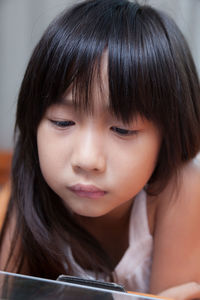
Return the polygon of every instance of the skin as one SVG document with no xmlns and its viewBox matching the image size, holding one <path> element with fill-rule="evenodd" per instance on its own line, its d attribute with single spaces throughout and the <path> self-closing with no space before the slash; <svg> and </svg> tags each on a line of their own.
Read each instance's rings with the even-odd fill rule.
<svg viewBox="0 0 200 300">
<path fill-rule="evenodd" d="M 171 299 L 180 300 L 189 300 L 200 299 L 200 286 L 198 283 L 194 282 L 190 282 L 176 287 L 173 287 L 164 291 L 159 294 L 160 297 L 166 297 Z"/>
<path fill-rule="evenodd" d="M 97 217 L 109 214 L 115 218 L 120 217 L 123 209 L 144 186 L 150 177 L 155 167 L 160 146 L 160 133 L 152 123 L 139 117 L 133 121 L 130 126 L 126 126 L 106 112 L 106 107 L 99 105 L 93 115 L 89 116 L 83 113 L 77 113 L 71 104 L 67 101 L 63 104 L 55 105 L 49 108 L 39 126 L 37 135 L 39 159 L 42 172 L 45 179 L 49 185 L 63 200 L 66 205 L 74 212 L 79 215 L 91 217 Z M 75 184 L 94 185 L 106 193 L 96 199 L 92 199 L 85 197 L 80 197 L 73 193 L 69 188 Z M 73 121 L 71 126 L 61 126 L 62 122 L 69 121 Z M 117 132 L 118 128 L 125 130 L 125 134 Z M 148 148 L 148 154 L 145 152 Z"/>
</svg>

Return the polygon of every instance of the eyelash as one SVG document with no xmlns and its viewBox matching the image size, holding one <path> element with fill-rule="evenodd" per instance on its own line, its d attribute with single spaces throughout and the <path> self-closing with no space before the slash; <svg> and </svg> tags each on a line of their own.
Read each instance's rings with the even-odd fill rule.
<svg viewBox="0 0 200 300">
<path fill-rule="evenodd" d="M 111 128 L 112 131 L 121 136 L 128 136 L 135 135 L 139 132 L 135 130 L 130 130 L 117 127 L 113 126 Z M 75 122 L 73 121 L 64 121 L 50 120 L 56 127 L 63 128 L 63 129 L 67 127 L 74 126 L 75 124 Z"/>
<path fill-rule="evenodd" d="M 117 127 L 111 127 L 111 130 L 118 134 L 119 135 L 124 136 L 128 136 L 135 135 L 139 132 L 135 130 L 130 130 Z"/>
<path fill-rule="evenodd" d="M 64 128 L 72 126 L 76 125 L 75 124 L 75 122 L 73 121 L 62 121 L 50 120 L 54 125 L 60 128 Z"/>
</svg>

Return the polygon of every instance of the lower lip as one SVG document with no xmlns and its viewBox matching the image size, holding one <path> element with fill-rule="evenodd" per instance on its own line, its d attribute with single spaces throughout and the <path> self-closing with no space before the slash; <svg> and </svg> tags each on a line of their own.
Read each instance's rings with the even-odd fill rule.
<svg viewBox="0 0 200 300">
<path fill-rule="evenodd" d="M 97 199 L 104 196 L 105 194 L 105 192 L 103 191 L 92 192 L 86 191 L 79 191 L 71 189 L 69 190 L 71 191 L 78 196 L 84 198 Z"/>
</svg>

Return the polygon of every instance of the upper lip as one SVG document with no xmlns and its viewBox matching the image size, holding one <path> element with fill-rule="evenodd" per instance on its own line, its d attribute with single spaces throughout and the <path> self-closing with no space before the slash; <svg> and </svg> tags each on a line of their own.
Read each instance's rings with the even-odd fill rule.
<svg viewBox="0 0 200 300">
<path fill-rule="evenodd" d="M 104 192 L 106 191 L 102 190 L 99 188 L 93 185 L 77 184 L 76 185 L 70 186 L 69 189 L 75 191 L 91 192 Z"/>
</svg>

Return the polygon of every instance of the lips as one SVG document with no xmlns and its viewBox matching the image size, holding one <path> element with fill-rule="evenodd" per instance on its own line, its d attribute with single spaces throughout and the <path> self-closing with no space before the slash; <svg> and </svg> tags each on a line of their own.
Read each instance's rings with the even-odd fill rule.
<svg viewBox="0 0 200 300">
<path fill-rule="evenodd" d="M 69 187 L 69 190 L 76 194 L 76 195 L 80 197 L 87 198 L 96 199 L 101 197 L 105 195 L 106 193 L 106 192 L 100 189 L 93 185 L 89 185 L 77 184 L 76 185 Z"/>
</svg>

